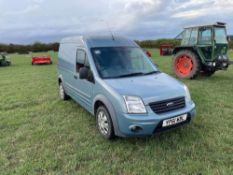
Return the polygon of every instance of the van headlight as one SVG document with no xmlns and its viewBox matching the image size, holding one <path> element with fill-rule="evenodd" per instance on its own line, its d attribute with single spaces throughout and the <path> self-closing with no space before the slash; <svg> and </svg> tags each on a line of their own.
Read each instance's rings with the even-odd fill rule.
<svg viewBox="0 0 233 175">
<path fill-rule="evenodd" d="M 185 84 L 184 86 L 185 94 L 187 102 L 190 102 L 191 100 L 191 96 L 188 88 Z"/>
<path fill-rule="evenodd" d="M 128 113 L 132 113 L 137 114 L 145 113 L 147 112 L 145 108 L 144 104 L 141 98 L 136 96 L 123 96 L 127 109 Z"/>
</svg>

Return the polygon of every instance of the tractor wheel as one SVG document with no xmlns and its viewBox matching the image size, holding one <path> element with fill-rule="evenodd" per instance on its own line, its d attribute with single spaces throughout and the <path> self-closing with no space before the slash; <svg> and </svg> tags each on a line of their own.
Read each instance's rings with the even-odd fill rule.
<svg viewBox="0 0 233 175">
<path fill-rule="evenodd" d="M 192 79 L 196 78 L 200 70 L 200 61 L 197 57 L 196 54 L 189 50 L 181 50 L 183 51 L 179 51 L 173 58 L 173 70 L 178 77 L 181 78 Z"/>
</svg>

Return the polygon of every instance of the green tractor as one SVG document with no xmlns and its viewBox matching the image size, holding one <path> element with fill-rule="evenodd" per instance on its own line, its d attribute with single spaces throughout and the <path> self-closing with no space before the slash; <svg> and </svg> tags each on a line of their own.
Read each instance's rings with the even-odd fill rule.
<svg viewBox="0 0 233 175">
<path fill-rule="evenodd" d="M 173 52 L 174 55 L 173 60 L 173 70 L 179 78 L 185 78 L 192 79 L 196 78 L 199 73 L 203 73 L 205 75 L 210 76 L 214 74 L 218 70 L 226 70 L 232 62 L 228 58 L 227 54 L 228 48 L 228 40 L 226 30 L 226 24 L 218 22 L 210 25 L 204 25 L 188 27 L 184 29 L 184 31 L 176 38 L 181 38 L 181 45 L 175 48 Z"/>
<path fill-rule="evenodd" d="M 0 53 L 0 67 L 3 66 L 10 66 L 11 64 L 11 63 L 7 58 L 6 53 Z"/>
</svg>

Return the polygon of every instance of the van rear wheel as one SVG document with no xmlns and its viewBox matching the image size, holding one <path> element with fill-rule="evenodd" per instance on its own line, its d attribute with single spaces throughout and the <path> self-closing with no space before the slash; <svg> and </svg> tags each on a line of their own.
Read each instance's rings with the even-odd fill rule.
<svg viewBox="0 0 233 175">
<path fill-rule="evenodd" d="M 59 84 L 59 94 L 61 99 L 64 100 L 64 101 L 69 99 L 69 97 L 66 93 L 63 85 L 61 81 Z"/>
<path fill-rule="evenodd" d="M 96 114 L 96 121 L 97 127 L 102 136 L 105 136 L 103 137 L 109 140 L 114 138 L 115 137 L 113 125 L 110 114 L 109 113 L 105 106 L 102 106 L 98 107 Z"/>
</svg>

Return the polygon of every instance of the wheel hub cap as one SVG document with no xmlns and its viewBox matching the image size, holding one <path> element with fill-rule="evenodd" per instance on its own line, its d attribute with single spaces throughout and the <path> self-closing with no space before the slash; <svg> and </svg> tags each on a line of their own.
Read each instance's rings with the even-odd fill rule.
<svg viewBox="0 0 233 175">
<path fill-rule="evenodd" d="M 176 59 L 175 64 L 175 68 L 177 73 L 182 76 L 186 76 L 189 75 L 192 71 L 193 67 L 193 63 L 191 57 L 190 57 L 186 55 L 182 55 Z"/>
<path fill-rule="evenodd" d="M 102 111 L 100 111 L 98 115 L 98 122 L 99 128 L 102 134 L 105 135 L 108 133 L 109 127 L 108 120 L 106 114 Z"/>
</svg>

